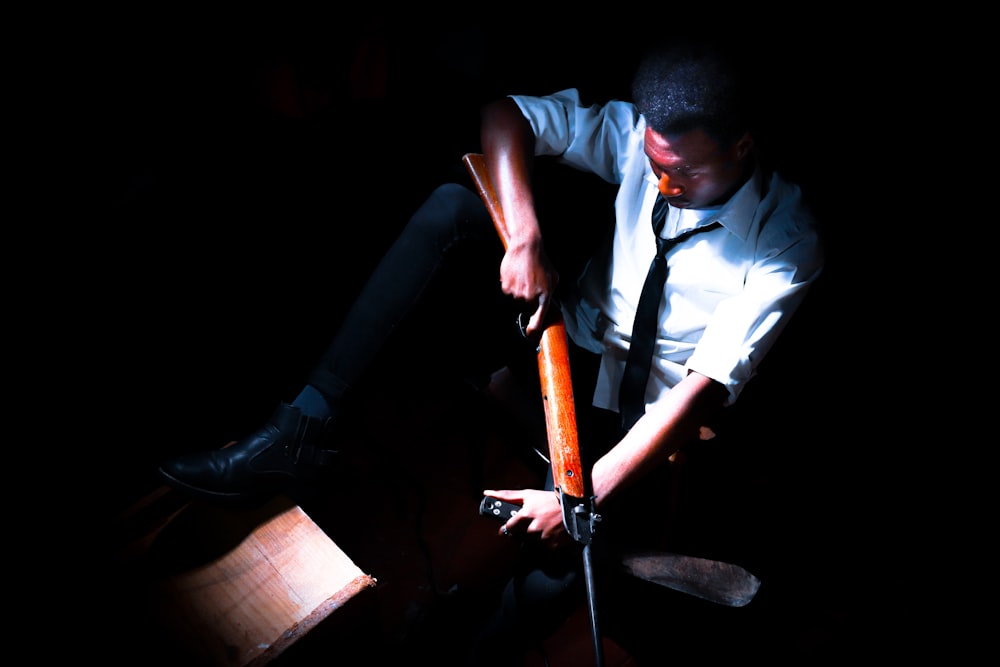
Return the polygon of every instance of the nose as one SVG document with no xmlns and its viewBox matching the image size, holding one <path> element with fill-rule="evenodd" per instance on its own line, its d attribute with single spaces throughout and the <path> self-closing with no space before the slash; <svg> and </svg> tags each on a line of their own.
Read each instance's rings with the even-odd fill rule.
<svg viewBox="0 0 1000 667">
<path fill-rule="evenodd" d="M 669 176 L 665 171 L 661 176 L 658 184 L 658 188 L 661 194 L 665 197 L 677 196 L 683 193 L 685 190 L 683 186 L 676 184 L 672 184 Z"/>
</svg>

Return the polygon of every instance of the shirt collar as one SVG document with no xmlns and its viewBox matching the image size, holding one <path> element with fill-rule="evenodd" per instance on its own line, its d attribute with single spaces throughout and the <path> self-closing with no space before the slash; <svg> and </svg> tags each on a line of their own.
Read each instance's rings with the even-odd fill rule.
<svg viewBox="0 0 1000 667">
<path fill-rule="evenodd" d="M 724 205 L 714 210 L 711 214 L 701 218 L 696 226 L 707 225 L 717 221 L 729 231 L 746 241 L 755 213 L 762 199 L 764 176 L 759 161 L 755 166 L 751 176 Z M 654 192 L 658 192 L 658 181 L 650 169 L 646 176 L 647 183 L 651 185 Z M 670 226 L 669 222 L 664 227 L 665 232 L 668 236 L 673 234 L 667 231 Z M 677 233 L 684 229 L 677 229 L 672 233 Z"/>
<path fill-rule="evenodd" d="M 764 175 L 759 163 L 757 163 L 751 176 L 731 198 L 722 206 L 714 220 L 718 220 L 725 228 L 742 239 L 746 239 L 756 211 L 762 198 Z"/>
</svg>

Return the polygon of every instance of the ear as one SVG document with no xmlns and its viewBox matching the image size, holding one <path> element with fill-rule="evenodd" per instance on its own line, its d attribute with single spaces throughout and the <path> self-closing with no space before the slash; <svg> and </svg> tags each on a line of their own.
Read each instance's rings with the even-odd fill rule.
<svg viewBox="0 0 1000 667">
<path fill-rule="evenodd" d="M 754 145 L 754 141 L 752 135 L 747 131 L 735 144 L 734 146 L 737 159 L 741 161 L 749 155 Z"/>
</svg>

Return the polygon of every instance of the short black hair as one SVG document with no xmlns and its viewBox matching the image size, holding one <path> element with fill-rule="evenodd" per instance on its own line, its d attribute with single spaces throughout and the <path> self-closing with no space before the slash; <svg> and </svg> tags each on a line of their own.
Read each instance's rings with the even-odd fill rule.
<svg viewBox="0 0 1000 667">
<path fill-rule="evenodd" d="M 646 119 L 647 125 L 659 134 L 679 134 L 700 128 L 724 147 L 732 146 L 751 127 L 745 76 L 728 50 L 711 41 L 673 40 L 656 44 L 645 52 L 640 61 L 632 83 L 632 98 L 638 110 Z"/>
</svg>

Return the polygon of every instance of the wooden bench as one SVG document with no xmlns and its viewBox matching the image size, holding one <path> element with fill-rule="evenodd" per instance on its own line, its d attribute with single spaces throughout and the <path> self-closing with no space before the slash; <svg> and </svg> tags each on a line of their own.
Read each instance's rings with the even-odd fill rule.
<svg viewBox="0 0 1000 667">
<path fill-rule="evenodd" d="M 375 586 L 377 580 L 366 574 L 293 502 L 282 495 L 254 509 L 236 510 L 189 502 L 165 486 L 145 498 L 120 517 L 122 543 L 118 553 L 121 570 L 127 574 L 131 591 L 142 596 L 146 604 L 134 606 L 137 613 L 146 610 L 171 650 L 191 664 L 230 667 L 256 666 L 268 663 L 362 592 Z M 149 664 L 142 656 L 135 656 L 137 664 Z"/>
</svg>

